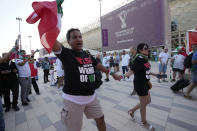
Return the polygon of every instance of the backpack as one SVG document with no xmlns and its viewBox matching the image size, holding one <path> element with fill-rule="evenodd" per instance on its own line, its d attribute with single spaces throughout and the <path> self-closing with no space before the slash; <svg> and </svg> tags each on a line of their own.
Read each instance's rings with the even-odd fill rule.
<svg viewBox="0 0 197 131">
<path fill-rule="evenodd" d="M 193 53 L 192 53 L 186 57 L 184 61 L 184 67 L 187 68 L 192 68 L 192 61 Z"/>
</svg>

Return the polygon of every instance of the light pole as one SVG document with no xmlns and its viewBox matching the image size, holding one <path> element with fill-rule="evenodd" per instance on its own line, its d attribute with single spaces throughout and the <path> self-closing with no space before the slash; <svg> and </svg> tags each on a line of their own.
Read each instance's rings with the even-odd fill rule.
<svg viewBox="0 0 197 131">
<path fill-rule="evenodd" d="M 32 36 L 30 36 L 32 35 L 28 36 L 30 40 L 30 55 L 31 53 L 31 40 Z"/>
<path fill-rule="evenodd" d="M 18 39 L 20 39 L 20 44 L 19 45 L 21 51 L 22 49 L 21 38 L 20 25 L 20 21 L 22 21 L 22 18 L 16 17 L 16 20 L 19 21 L 19 32 Z"/>
<path fill-rule="evenodd" d="M 101 42 L 102 54 L 103 52 L 103 46 L 102 33 L 102 26 L 101 19 L 101 15 L 102 7 L 101 9 L 102 5 L 101 7 L 102 0 L 99 0 L 100 10 L 100 26 L 101 38 Z"/>
<path fill-rule="evenodd" d="M 180 26 L 180 22 L 178 25 L 178 36 L 179 40 L 178 38 L 179 44 L 180 47 L 181 45 L 181 35 Z"/>
</svg>

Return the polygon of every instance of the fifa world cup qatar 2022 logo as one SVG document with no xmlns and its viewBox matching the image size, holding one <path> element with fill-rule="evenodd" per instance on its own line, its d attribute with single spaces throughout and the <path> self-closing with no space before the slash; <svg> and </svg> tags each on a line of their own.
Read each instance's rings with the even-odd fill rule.
<svg viewBox="0 0 197 131">
<path fill-rule="evenodd" d="M 121 27 L 122 29 L 127 27 L 126 20 L 127 15 L 127 11 L 124 10 L 122 11 L 118 14 L 118 16 L 120 19 L 121 23 Z"/>
</svg>

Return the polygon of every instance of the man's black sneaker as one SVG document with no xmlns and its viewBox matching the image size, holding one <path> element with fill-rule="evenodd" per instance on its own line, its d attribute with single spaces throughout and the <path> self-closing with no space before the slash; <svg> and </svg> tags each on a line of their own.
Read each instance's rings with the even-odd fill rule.
<svg viewBox="0 0 197 131">
<path fill-rule="evenodd" d="M 30 105 L 26 102 L 22 103 L 23 107 L 24 106 Z"/>
<path fill-rule="evenodd" d="M 163 82 L 169 82 L 167 80 L 163 80 Z"/>
<path fill-rule="evenodd" d="M 27 102 L 30 102 L 30 99 L 28 98 L 26 98 Z"/>
<path fill-rule="evenodd" d="M 8 107 L 6 107 L 5 112 L 11 111 L 10 110 L 10 108 Z"/>
<path fill-rule="evenodd" d="M 17 106 L 13 106 L 15 107 L 11 107 L 16 111 L 19 111 L 21 109 Z"/>
<path fill-rule="evenodd" d="M 40 95 L 39 91 L 38 93 L 35 94 Z"/>
<path fill-rule="evenodd" d="M 108 82 L 109 80 L 109 78 L 106 78 L 105 81 Z"/>
</svg>

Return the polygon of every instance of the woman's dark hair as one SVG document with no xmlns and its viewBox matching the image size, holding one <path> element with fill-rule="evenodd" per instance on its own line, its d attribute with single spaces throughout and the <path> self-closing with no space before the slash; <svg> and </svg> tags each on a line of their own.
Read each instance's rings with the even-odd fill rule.
<svg viewBox="0 0 197 131">
<path fill-rule="evenodd" d="M 77 28 L 72 28 L 68 30 L 66 36 L 68 43 L 70 41 L 70 37 L 72 32 L 75 31 L 79 31 L 79 32 L 81 31 Z"/>
<path fill-rule="evenodd" d="M 148 44 L 144 43 L 139 43 L 137 47 L 137 53 L 140 53 L 140 49 L 141 51 L 144 47 L 145 45 L 148 49 L 149 48 Z"/>
</svg>

